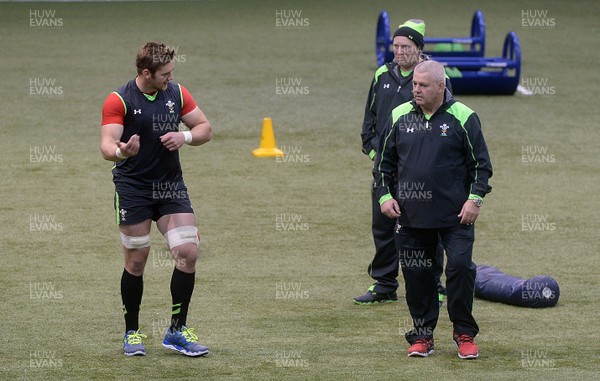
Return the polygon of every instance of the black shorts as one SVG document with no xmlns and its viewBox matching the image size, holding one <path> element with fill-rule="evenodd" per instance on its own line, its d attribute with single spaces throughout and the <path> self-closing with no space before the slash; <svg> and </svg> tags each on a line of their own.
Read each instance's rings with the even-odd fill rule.
<svg viewBox="0 0 600 381">
<path fill-rule="evenodd" d="M 156 221 L 164 215 L 179 213 L 194 213 L 185 184 L 182 179 L 178 181 L 169 181 L 157 182 L 145 187 L 134 186 L 124 183 L 115 183 L 115 191 L 114 204 L 116 215 L 116 223 L 122 225 L 130 225 L 139 223 L 149 219 Z"/>
</svg>

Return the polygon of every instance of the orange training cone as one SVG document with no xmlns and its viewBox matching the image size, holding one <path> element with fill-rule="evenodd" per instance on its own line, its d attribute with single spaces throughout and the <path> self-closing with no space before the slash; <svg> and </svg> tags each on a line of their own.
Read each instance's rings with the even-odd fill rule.
<svg viewBox="0 0 600 381">
<path fill-rule="evenodd" d="M 260 147 L 252 151 L 252 154 L 256 157 L 279 157 L 284 156 L 284 152 L 276 147 L 274 133 L 271 118 L 265 117 L 264 119 L 262 132 L 261 137 Z"/>
</svg>

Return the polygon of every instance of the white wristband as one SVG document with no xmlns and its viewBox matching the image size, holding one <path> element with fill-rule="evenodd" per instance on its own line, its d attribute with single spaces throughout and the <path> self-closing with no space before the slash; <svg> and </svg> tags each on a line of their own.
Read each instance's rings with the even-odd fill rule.
<svg viewBox="0 0 600 381">
<path fill-rule="evenodd" d="M 191 144 L 192 140 L 192 135 L 191 131 L 182 131 L 182 132 L 184 136 L 184 140 L 187 145 Z"/>
<path fill-rule="evenodd" d="M 128 156 L 124 155 L 121 151 L 120 147 L 119 146 L 116 150 L 115 154 L 117 158 L 123 160 L 128 158 Z"/>
</svg>

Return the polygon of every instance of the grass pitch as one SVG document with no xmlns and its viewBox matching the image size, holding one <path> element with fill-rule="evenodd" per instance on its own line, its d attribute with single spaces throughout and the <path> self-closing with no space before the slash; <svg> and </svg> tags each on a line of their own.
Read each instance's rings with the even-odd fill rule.
<svg viewBox="0 0 600 381">
<path fill-rule="evenodd" d="M 217 380 L 464 379 L 595 379 L 600 371 L 597 318 L 600 312 L 594 297 L 600 294 L 597 229 L 600 139 L 595 102 L 600 92 L 596 75 L 598 6 L 594 1 L 560 2 L 423 2 L 418 7 L 389 1 L 275 2 L 208 1 L 192 3 L 0 3 L 0 45 L 2 52 L 0 188 L 5 202 L 0 207 L 0 289 L 4 344 L 0 348 L 0 378 L 7 380 L 213 379 Z M 428 36 L 466 36 L 474 9 L 481 8 L 487 21 L 487 56 L 501 55 L 501 45 L 508 30 L 517 31 L 523 48 L 523 77 L 540 91 L 535 95 L 457 97 L 480 115 L 494 166 L 493 186 L 476 229 L 475 260 L 522 277 L 548 273 L 560 283 L 561 295 L 557 308 L 534 310 L 476 300 L 475 314 L 480 326 L 480 360 L 464 361 L 457 359 L 446 314 L 442 313 L 436 335 L 436 354 L 426 359 L 407 359 L 402 335 L 411 325 L 405 303 L 363 308 L 351 303 L 371 282 L 365 270 L 374 253 L 370 229 L 370 163 L 360 151 L 360 128 L 368 87 L 375 69 L 374 36 L 378 11 L 387 9 L 393 26 L 409 18 L 424 18 Z M 159 346 L 169 317 L 171 262 L 155 228 L 152 233 L 153 246 L 146 273 L 140 325 L 148 336 L 146 358 L 127 358 L 121 354 L 123 323 L 118 289 L 123 259 L 112 207 L 111 166 L 99 154 L 100 109 L 107 94 L 133 77 L 136 49 L 148 40 L 160 40 L 177 49 L 175 79 L 187 86 L 214 126 L 214 141 L 197 149 L 186 147 L 181 151 L 184 172 L 202 236 L 196 287 L 189 320 L 212 351 L 207 358 L 189 359 Z M 277 144 L 288 153 L 286 160 L 252 158 L 250 151 L 259 145 L 262 117 L 273 117 Z M 554 19 L 553 27 L 523 27 L 523 19 Z M 276 86 L 299 87 L 295 95 L 282 94 Z"/>
</svg>

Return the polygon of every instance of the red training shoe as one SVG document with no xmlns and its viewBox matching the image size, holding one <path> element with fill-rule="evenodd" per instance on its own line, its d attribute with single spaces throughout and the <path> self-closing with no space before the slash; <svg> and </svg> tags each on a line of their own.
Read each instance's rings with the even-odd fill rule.
<svg viewBox="0 0 600 381">
<path fill-rule="evenodd" d="M 408 348 L 407 352 L 409 357 L 426 357 L 430 354 L 434 352 L 434 344 L 433 339 L 417 339 L 415 343 Z"/>
<path fill-rule="evenodd" d="M 478 346 L 474 341 L 474 337 L 470 336 L 466 334 L 457 334 L 455 331 L 453 334 L 453 340 L 458 348 L 458 357 L 462 359 L 473 359 L 479 357 Z"/>
</svg>

